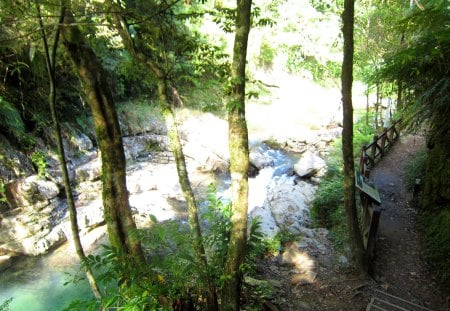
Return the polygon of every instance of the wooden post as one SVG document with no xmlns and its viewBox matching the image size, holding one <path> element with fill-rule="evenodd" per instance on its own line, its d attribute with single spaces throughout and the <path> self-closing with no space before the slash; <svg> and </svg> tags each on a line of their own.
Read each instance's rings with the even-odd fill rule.
<svg viewBox="0 0 450 311">
<path fill-rule="evenodd" d="M 381 137 L 380 150 L 381 152 L 381 156 L 384 156 L 385 147 L 387 149 L 388 146 L 386 146 L 386 140 L 387 136 L 386 132 L 386 128 L 384 128 L 383 133 L 382 132 L 380 139 Z"/>
<path fill-rule="evenodd" d="M 376 156 L 376 152 L 378 139 L 378 135 L 374 135 L 373 143 L 372 143 L 371 147 L 370 156 L 372 157 L 373 161 L 373 165 L 375 165 Z"/>
</svg>

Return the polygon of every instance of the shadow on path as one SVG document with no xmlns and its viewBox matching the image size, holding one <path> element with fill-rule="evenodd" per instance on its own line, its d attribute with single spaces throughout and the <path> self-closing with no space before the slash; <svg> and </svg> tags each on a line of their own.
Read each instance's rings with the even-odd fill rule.
<svg viewBox="0 0 450 311">
<path fill-rule="evenodd" d="M 386 292 L 434 310 L 449 310 L 444 301 L 445 296 L 421 256 L 419 233 L 416 228 L 416 211 L 411 204 L 412 194 L 405 189 L 405 168 L 408 160 L 420 150 L 425 148 L 424 137 L 409 135 L 400 138 L 383 159 L 376 166 L 371 175 L 371 179 L 378 187 L 382 202 L 381 206 L 382 210 L 375 252 L 375 279 Z"/>
</svg>

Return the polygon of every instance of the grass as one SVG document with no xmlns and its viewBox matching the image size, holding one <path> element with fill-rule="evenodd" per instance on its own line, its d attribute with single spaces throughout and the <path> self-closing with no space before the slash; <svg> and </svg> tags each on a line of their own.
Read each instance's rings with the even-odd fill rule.
<svg viewBox="0 0 450 311">
<path fill-rule="evenodd" d="M 314 199 L 312 203 L 312 208 L 311 212 L 312 218 L 316 226 L 323 226 L 330 229 L 333 242 L 337 248 L 342 250 L 347 240 L 347 233 L 344 209 L 343 186 L 343 164 L 341 150 L 342 142 L 340 138 L 334 142 L 327 160 L 327 172 L 319 185 Z M 373 127 L 365 122 L 366 118 L 363 115 L 354 125 L 354 151 L 355 161 L 358 162 L 361 148 L 371 140 L 375 131 Z"/>
</svg>

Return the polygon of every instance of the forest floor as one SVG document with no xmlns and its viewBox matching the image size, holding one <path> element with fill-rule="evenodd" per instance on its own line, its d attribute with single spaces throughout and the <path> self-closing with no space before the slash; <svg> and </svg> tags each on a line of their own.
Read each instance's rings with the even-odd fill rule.
<svg viewBox="0 0 450 311">
<path fill-rule="evenodd" d="M 264 305 L 264 310 L 327 310 L 332 311 L 347 310 L 365 310 L 376 290 L 391 294 L 435 311 L 442 310 L 450 310 L 449 301 L 450 293 L 446 293 L 440 288 L 431 271 L 421 256 L 420 235 L 416 225 L 416 211 L 412 203 L 412 193 L 406 190 L 404 178 L 407 160 L 425 147 L 423 137 L 409 135 L 400 138 L 393 146 L 386 156 L 379 162 L 371 174 L 371 180 L 377 185 L 382 201 L 381 208 L 382 210 L 375 253 L 373 278 L 361 278 L 351 269 L 343 267 L 336 258 L 338 255 L 328 241 L 322 241 L 327 248 L 328 252 L 317 252 L 309 255 L 314 261 L 314 282 L 295 282 L 295 272 L 291 266 L 282 265 L 279 257 L 266 258 L 259 266 L 259 277 L 269 281 L 274 291 Z"/>
</svg>

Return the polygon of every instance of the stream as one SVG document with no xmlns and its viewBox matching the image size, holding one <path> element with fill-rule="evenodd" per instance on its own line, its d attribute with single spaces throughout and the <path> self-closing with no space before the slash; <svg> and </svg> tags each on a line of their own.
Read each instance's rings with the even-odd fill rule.
<svg viewBox="0 0 450 311">
<path fill-rule="evenodd" d="M 69 242 L 65 244 L 46 255 L 35 257 L 26 257 L 16 258 L 10 268 L 0 274 L 0 305 L 10 298 L 14 299 L 8 304 L 11 311 L 31 310 L 35 311 L 62 310 L 72 301 L 78 299 L 85 299 L 91 296 L 90 289 L 84 281 L 74 284 L 63 285 L 71 280 L 76 273 L 80 273 L 78 259 L 73 251 L 69 250 Z M 271 149 L 264 144 L 260 144 L 256 147 L 267 163 L 266 167 L 261 168 L 256 176 L 249 179 L 249 216 L 257 209 L 264 206 L 268 193 L 274 188 L 283 183 L 293 184 L 295 176 L 292 171 L 293 163 L 298 159 L 298 155 L 290 155 L 283 151 Z M 222 177 L 217 182 L 218 196 L 225 200 L 229 199 L 229 190 L 230 180 L 229 176 Z M 277 231 L 275 221 L 263 215 L 262 228 L 269 236 L 273 236 Z"/>
<path fill-rule="evenodd" d="M 71 283 L 67 284 L 79 270 L 78 258 L 63 250 L 68 247 L 65 245 L 47 255 L 36 257 L 24 257 L 15 259 L 12 267 L 0 274 L 0 307 L 8 298 L 13 298 L 9 305 L 11 311 L 19 311 L 25 310 L 36 311 L 61 310 L 68 306 L 70 301 L 78 299 L 86 299 L 92 295 L 86 282 L 80 282 L 75 284 Z"/>
</svg>

